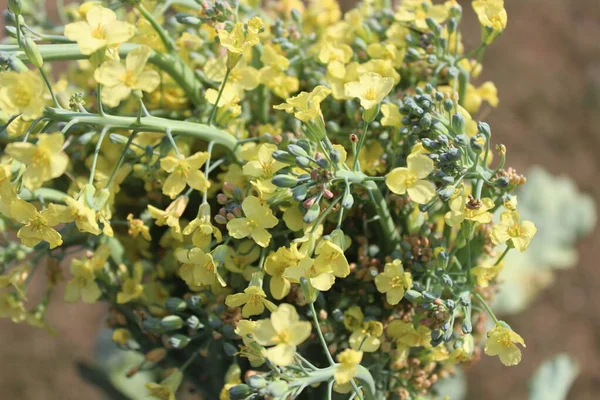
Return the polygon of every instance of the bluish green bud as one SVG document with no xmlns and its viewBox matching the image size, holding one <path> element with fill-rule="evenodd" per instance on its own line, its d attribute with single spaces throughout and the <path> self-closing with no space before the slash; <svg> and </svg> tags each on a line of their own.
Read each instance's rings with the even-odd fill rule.
<svg viewBox="0 0 600 400">
<path fill-rule="evenodd" d="M 29 37 L 25 37 L 23 40 L 23 37 L 20 43 L 31 63 L 37 68 L 41 68 L 43 65 L 43 59 L 39 50 L 36 43 Z"/>
<path fill-rule="evenodd" d="M 483 146 L 482 141 L 485 142 L 485 139 L 483 139 L 483 135 L 479 134 L 477 134 L 470 138 L 470 146 L 472 150 L 476 153 L 481 153 L 483 150 Z"/>
<path fill-rule="evenodd" d="M 312 153 L 312 148 L 311 144 L 308 140 L 304 139 L 301 139 L 297 140 L 296 145 L 301 147 L 305 152 L 304 154 L 298 153 L 299 154 L 294 154 L 294 153 L 290 151 L 290 152 L 296 156 L 300 155 L 304 155 L 304 156 L 308 155 Z"/>
<path fill-rule="evenodd" d="M 286 164 L 290 165 L 295 163 L 295 157 L 286 151 L 284 150 L 277 150 L 272 153 L 272 157 L 276 160 Z"/>
<path fill-rule="evenodd" d="M 445 275 L 442 275 L 442 281 L 446 286 L 451 287 L 453 286 L 453 281 L 451 277 L 447 274 L 443 274 Z"/>
<path fill-rule="evenodd" d="M 233 357 L 237 354 L 238 350 L 236 346 L 228 342 L 224 342 L 223 344 L 223 348 L 224 354 L 228 356 L 229 357 Z"/>
<path fill-rule="evenodd" d="M 187 304 L 183 299 L 175 297 L 174 297 L 167 299 L 166 304 L 166 306 L 167 310 L 174 313 L 183 311 L 187 308 Z"/>
<path fill-rule="evenodd" d="M 318 217 L 320 214 L 320 207 L 318 202 L 315 202 L 314 204 L 310 206 L 303 218 L 304 223 L 311 223 L 315 221 Z"/>
<path fill-rule="evenodd" d="M 457 146 L 461 147 L 466 146 L 469 141 L 469 139 L 467 135 L 463 134 L 459 134 L 454 137 L 454 144 Z"/>
<path fill-rule="evenodd" d="M 116 144 L 125 144 L 128 142 L 128 138 L 122 135 L 114 133 L 110 133 L 109 135 L 109 139 L 111 143 Z"/>
<path fill-rule="evenodd" d="M 230 400 L 244 400 L 248 398 L 248 396 L 252 394 L 252 390 L 251 389 L 248 385 L 244 384 L 239 384 L 235 386 L 234 386 L 229 389 L 229 396 Z"/>
<path fill-rule="evenodd" d="M 454 66 L 453 66 L 448 69 L 448 75 L 453 78 L 455 78 L 459 75 L 459 71 L 460 72 L 458 68 Z"/>
<path fill-rule="evenodd" d="M 299 156 L 295 158 L 295 162 L 298 167 L 305 168 L 309 167 L 311 162 L 307 157 L 301 156 Z"/>
<path fill-rule="evenodd" d="M 493 182 L 495 187 L 503 188 L 509 186 L 510 182 L 508 178 L 503 176 L 501 176 L 494 180 L 494 182 Z"/>
<path fill-rule="evenodd" d="M 317 161 L 317 165 L 321 168 L 327 168 L 329 167 L 329 163 L 327 159 L 325 158 L 318 158 Z"/>
<path fill-rule="evenodd" d="M 487 138 L 489 138 L 491 135 L 491 130 L 490 125 L 485 122 L 481 122 L 480 120 L 477 125 L 478 131 L 482 134 Z"/>
<path fill-rule="evenodd" d="M 443 102 L 443 106 L 446 112 L 449 112 L 453 110 L 454 108 L 454 102 L 450 99 L 445 99 Z"/>
<path fill-rule="evenodd" d="M 456 31 L 458 24 L 457 19 L 453 17 L 449 19 L 447 23 L 447 30 L 450 35 L 454 33 Z"/>
<path fill-rule="evenodd" d="M 209 325 L 214 329 L 219 329 L 223 324 L 223 323 L 219 317 L 213 314 L 210 314 L 208 318 Z"/>
<path fill-rule="evenodd" d="M 354 203 L 354 198 L 352 194 L 349 190 L 346 190 L 343 196 L 341 204 L 343 208 L 348 209 L 352 208 L 352 207 Z"/>
<path fill-rule="evenodd" d="M 161 319 L 160 323 L 160 327 L 161 327 L 163 331 L 172 331 L 180 329 L 183 327 L 184 323 L 183 319 L 178 316 L 172 315 L 171 316 L 167 316 Z"/>
<path fill-rule="evenodd" d="M 423 296 L 421 293 L 415 290 L 410 289 L 405 292 L 405 296 L 404 297 L 408 300 L 412 302 L 418 302 L 422 300 Z"/>
<path fill-rule="evenodd" d="M 420 57 L 420 54 L 415 48 L 411 47 L 407 50 L 405 57 L 406 61 L 411 62 L 418 61 Z"/>
<path fill-rule="evenodd" d="M 452 299 L 448 299 L 447 301 L 446 299 L 446 304 L 449 310 L 451 310 L 455 309 L 456 305 L 454 301 Z"/>
<path fill-rule="evenodd" d="M 188 26 L 199 26 L 203 23 L 201 19 L 186 13 L 179 13 L 175 15 L 175 19 L 176 19 L 178 23 Z"/>
<path fill-rule="evenodd" d="M 12 13 L 17 16 L 18 14 L 19 16 L 22 12 L 22 0 L 8 0 L 8 7 L 11 13 Z"/>
<path fill-rule="evenodd" d="M 160 320 L 156 318 L 148 318 L 143 321 L 142 325 L 143 329 L 149 332 L 154 333 L 160 333 L 161 329 Z"/>
<path fill-rule="evenodd" d="M 305 157 L 309 155 L 307 151 L 304 147 L 296 144 L 292 144 L 288 145 L 288 152 L 297 157 L 299 156 L 303 156 Z"/>
<path fill-rule="evenodd" d="M 273 177 L 272 182 L 275 186 L 285 188 L 292 188 L 296 186 L 298 181 L 296 177 L 292 175 L 284 174 L 280 174 Z"/>
<path fill-rule="evenodd" d="M 438 59 L 436 55 L 432 54 L 427 56 L 427 63 L 432 64 L 436 64 L 438 61 Z"/>
<path fill-rule="evenodd" d="M 302 184 L 297 186 L 292 189 L 292 195 L 295 200 L 299 201 L 303 201 L 305 200 L 308 193 L 309 185 L 307 184 Z"/>
<path fill-rule="evenodd" d="M 465 133 L 465 122 L 464 118 L 460 113 L 456 112 L 452 117 L 452 121 L 451 123 L 452 127 L 457 134 L 461 134 Z"/>
<path fill-rule="evenodd" d="M 178 349 L 182 349 L 184 348 L 190 343 L 191 339 L 187 336 L 181 334 L 177 334 L 172 336 L 169 338 L 169 343 L 173 348 Z"/>
<path fill-rule="evenodd" d="M 225 244 L 221 244 L 214 249 L 211 254 L 212 254 L 213 259 L 217 265 L 221 265 L 223 264 L 228 252 L 228 248 Z"/>
<path fill-rule="evenodd" d="M 461 157 L 462 152 L 461 151 L 459 148 L 450 148 L 445 154 L 447 154 L 449 161 L 456 161 L 460 159 Z"/>
<path fill-rule="evenodd" d="M 298 25 L 301 25 L 302 21 L 302 15 L 299 10 L 298 10 L 295 8 L 293 8 L 291 12 L 291 16 L 293 21 Z"/>
<path fill-rule="evenodd" d="M 267 384 L 267 380 L 266 382 L 265 378 L 260 375 L 251 375 L 246 381 L 248 385 L 255 389 L 260 389 L 266 386 Z"/>
<path fill-rule="evenodd" d="M 461 325 L 462 332 L 465 334 L 468 334 L 472 332 L 472 323 L 470 319 L 471 318 L 463 320 L 463 321 Z"/>
</svg>

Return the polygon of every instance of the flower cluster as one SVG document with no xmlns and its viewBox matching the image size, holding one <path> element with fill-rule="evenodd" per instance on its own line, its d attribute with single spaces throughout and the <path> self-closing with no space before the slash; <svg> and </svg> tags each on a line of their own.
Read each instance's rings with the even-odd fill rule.
<svg viewBox="0 0 600 400">
<path fill-rule="evenodd" d="M 330 398 L 331 393 L 370 399 L 414 399 L 431 391 L 436 380 L 453 372 L 456 364 L 477 360 L 480 348 L 509 366 L 520 362 L 523 340 L 487 306 L 507 252 L 525 250 L 537 231 L 533 223 L 521 220 L 513 190 L 526 179 L 505 167 L 506 147 L 493 145 L 489 125 L 476 119 L 482 108 L 498 106 L 497 90 L 491 81 L 476 86 L 485 50 L 506 28 L 507 18 L 502 0 L 474 0 L 472 6 L 482 26 L 481 45 L 466 52 L 458 28 L 464 11 L 457 1 L 406 0 L 393 10 L 383 1 L 366 1 L 343 15 L 336 1 L 273 1 L 260 9 L 257 1 L 90 2 L 66 6 L 66 26 L 53 28 L 17 0 L 10 0 L 14 44 L 1 45 L 0 106 L 4 127 L 0 139 L 0 221 L 1 237 L 0 316 L 42 327 L 50 296 L 59 281 L 67 279 L 64 301 L 109 304 L 108 324 L 119 347 L 145 354 L 145 361 L 129 373 L 160 366 L 165 380 L 147 385 L 150 396 L 171 400 L 185 378 L 211 399 Z M 25 299 L 30 279 L 38 269 L 46 269 L 47 295 L 32 309 Z M 72 59 L 70 67 L 60 74 L 48 75 L 49 63 Z"/>
</svg>

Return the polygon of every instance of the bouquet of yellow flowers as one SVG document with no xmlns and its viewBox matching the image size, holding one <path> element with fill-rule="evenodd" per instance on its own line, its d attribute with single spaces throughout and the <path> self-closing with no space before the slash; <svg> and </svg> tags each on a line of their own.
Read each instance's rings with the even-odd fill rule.
<svg viewBox="0 0 600 400">
<path fill-rule="evenodd" d="M 121 348 L 145 354 L 145 360 L 130 371 L 159 370 L 158 383 L 147 383 L 150 396 L 171 400 L 185 378 L 207 399 L 416 399 L 435 393 L 435 381 L 452 373 L 457 364 L 476 361 L 485 338 L 484 352 L 511 366 L 520 363 L 523 340 L 487 306 L 495 291 L 495 279 L 508 252 L 526 250 L 537 229 L 531 222 L 521 220 L 513 190 L 526 179 L 505 165 L 506 147 L 492 144 L 490 125 L 475 119 L 484 103 L 494 108 L 499 103 L 494 83 L 476 84 L 485 50 L 504 30 L 508 19 L 502 0 L 473 0 L 472 5 L 481 25 L 481 45 L 466 52 L 458 29 L 464 12 L 458 1 L 404 0 L 397 8 L 384 0 L 370 0 L 343 14 L 336 1 L 254 1 L 136 0 L 71 4 L 61 11 L 63 25 L 51 26 L 42 11 L 25 0 L 9 0 L 8 43 L 0 45 L 0 106 L 3 129 L 0 139 L 0 222 L 2 246 L 0 316 L 42 327 L 50 295 L 64 275 L 68 279 L 63 296 L 66 302 L 106 302 L 112 338 Z M 25 303 L 28 283 L 42 269 L 47 277 L 47 295 L 34 307 Z"/>
</svg>

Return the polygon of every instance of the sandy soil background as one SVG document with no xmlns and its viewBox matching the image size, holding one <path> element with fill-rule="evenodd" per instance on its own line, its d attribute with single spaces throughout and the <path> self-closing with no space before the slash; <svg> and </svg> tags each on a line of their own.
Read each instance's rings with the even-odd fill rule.
<svg viewBox="0 0 600 400">
<path fill-rule="evenodd" d="M 485 55 L 483 80 L 494 80 L 499 90 L 501 104 L 487 118 L 493 129 L 495 141 L 507 144 L 509 151 L 509 164 L 522 171 L 532 165 L 541 165 L 554 174 L 570 175 L 584 191 L 600 198 L 600 47 L 600 8 L 597 0 L 504 0 L 509 16 L 508 30 Z M 597 260 L 600 256 L 600 231 L 594 234 L 579 245 L 581 259 L 577 268 L 558 274 L 556 282 L 539 297 L 527 311 L 506 319 L 526 340 L 527 346 L 522 363 L 518 367 L 504 368 L 496 358 L 485 357 L 469 374 L 469 399 L 514 400 L 526 399 L 527 380 L 542 360 L 564 350 L 575 356 L 582 366 L 582 373 L 575 383 L 568 399 L 584 400 L 600 398 L 600 270 Z M 96 332 L 102 321 L 102 306 L 62 305 L 60 288 L 49 312 L 49 321 L 59 334 L 55 337 L 24 325 L 16 325 L 0 319 L 0 398 L 20 400 L 97 400 L 101 395 L 81 381 L 74 368 L 75 360 L 91 360 Z M 6 8 L 6 0 L 0 0 L 0 9 Z M 475 44 L 475 39 L 465 43 Z"/>
</svg>

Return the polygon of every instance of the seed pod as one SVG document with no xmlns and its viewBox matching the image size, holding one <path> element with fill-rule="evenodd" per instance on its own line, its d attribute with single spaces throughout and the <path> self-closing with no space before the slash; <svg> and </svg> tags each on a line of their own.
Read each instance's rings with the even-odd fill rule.
<svg viewBox="0 0 600 400">
<path fill-rule="evenodd" d="M 25 37 L 21 42 L 21 45 L 30 61 L 36 68 L 41 68 L 43 65 L 43 59 L 35 42 L 29 37 Z"/>
</svg>

